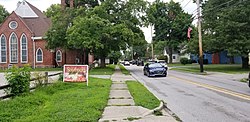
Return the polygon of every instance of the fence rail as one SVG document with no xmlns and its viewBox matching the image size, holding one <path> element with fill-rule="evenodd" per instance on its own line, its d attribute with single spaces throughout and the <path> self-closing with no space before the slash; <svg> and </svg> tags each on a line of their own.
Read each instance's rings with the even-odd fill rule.
<svg viewBox="0 0 250 122">
<path fill-rule="evenodd" d="M 48 80 L 49 77 L 56 76 L 62 74 L 62 72 L 51 74 L 49 76 L 48 72 L 45 72 L 45 75 L 41 78 L 43 78 L 45 79 L 45 83 L 49 83 Z M 1 96 L 1 93 L 0 95 L 0 100 L 12 97 L 13 95 L 10 94 L 4 95 Z M 11 86 L 8 84 L 6 85 L 4 85 L 0 86 L 0 90 L 3 90 Z M 30 79 L 30 82 L 33 81 L 40 79 L 38 78 L 34 78 Z M 36 88 L 37 87 L 30 87 L 30 90 L 32 90 Z"/>
</svg>

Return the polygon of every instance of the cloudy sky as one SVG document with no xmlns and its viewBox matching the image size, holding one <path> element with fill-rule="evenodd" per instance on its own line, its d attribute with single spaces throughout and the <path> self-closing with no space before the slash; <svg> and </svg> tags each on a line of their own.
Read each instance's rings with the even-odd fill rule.
<svg viewBox="0 0 250 122">
<path fill-rule="evenodd" d="M 62 1 L 60 0 L 25 0 L 27 1 L 42 11 L 46 11 L 47 8 L 52 4 L 60 3 Z M 194 14 L 195 12 L 193 11 L 197 8 L 195 4 L 191 2 L 194 0 L 173 0 L 176 2 L 180 2 L 182 7 L 184 11 L 190 13 L 190 14 Z M 16 9 L 16 4 L 17 6 L 18 1 L 23 1 L 21 0 L 0 0 L 0 4 L 4 6 L 5 10 L 6 8 L 9 13 L 10 13 Z M 149 42 L 151 42 L 151 33 L 150 28 L 142 28 L 143 32 L 144 30 L 145 39 Z M 155 0 L 148 0 L 146 1 L 152 2 Z M 168 2 L 171 0 L 164 0 L 162 1 Z"/>
</svg>

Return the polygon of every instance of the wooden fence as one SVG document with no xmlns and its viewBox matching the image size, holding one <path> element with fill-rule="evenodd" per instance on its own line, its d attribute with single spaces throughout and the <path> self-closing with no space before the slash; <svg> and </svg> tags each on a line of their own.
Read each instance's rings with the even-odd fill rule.
<svg viewBox="0 0 250 122">
<path fill-rule="evenodd" d="M 49 76 L 48 72 L 45 72 L 45 74 L 43 78 L 44 78 L 44 81 L 45 83 L 49 83 L 48 79 L 49 81 L 49 77 L 56 76 L 62 74 L 62 72 L 51 74 Z M 13 95 L 10 94 L 4 95 L 1 96 L 1 93 L 0 95 L 0 100 L 12 97 Z M 7 84 L 7 85 L 0 86 L 0 90 L 3 90 L 11 86 Z M 30 79 L 30 81 L 34 81 L 40 79 L 38 78 L 34 78 Z M 30 87 L 30 90 L 37 88 L 35 87 Z"/>
</svg>

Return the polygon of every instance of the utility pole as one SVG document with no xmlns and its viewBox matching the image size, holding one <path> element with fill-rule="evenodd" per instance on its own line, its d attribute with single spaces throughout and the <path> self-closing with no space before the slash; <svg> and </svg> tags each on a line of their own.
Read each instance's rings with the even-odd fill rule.
<svg viewBox="0 0 250 122">
<path fill-rule="evenodd" d="M 199 56 L 200 68 L 200 72 L 203 72 L 204 71 L 203 66 L 203 55 L 202 46 L 202 42 L 201 27 L 201 18 L 200 13 L 201 15 L 200 10 L 200 0 L 195 1 L 197 2 L 197 8 L 198 14 L 197 12 L 198 20 L 198 24 L 197 22 L 198 26 L 199 40 Z"/>
<path fill-rule="evenodd" d="M 151 27 L 151 47 L 152 51 L 151 49 L 152 53 L 152 60 L 154 60 L 154 55 L 153 42 L 153 35 L 152 24 Z"/>
</svg>

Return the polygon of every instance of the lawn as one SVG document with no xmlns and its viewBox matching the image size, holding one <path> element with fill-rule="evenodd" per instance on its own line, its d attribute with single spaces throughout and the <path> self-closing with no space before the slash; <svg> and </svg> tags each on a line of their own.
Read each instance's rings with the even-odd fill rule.
<svg viewBox="0 0 250 122">
<path fill-rule="evenodd" d="M 92 75 L 112 75 L 114 73 L 116 65 L 107 65 L 105 68 L 97 67 L 90 70 L 89 74 Z"/>
<path fill-rule="evenodd" d="M 204 65 L 204 71 L 216 72 L 220 72 L 233 74 L 240 73 L 246 73 L 250 72 L 250 69 L 243 69 L 241 68 L 241 64 L 210 64 L 208 65 Z M 172 68 L 172 70 L 185 71 L 189 72 L 198 73 L 200 72 L 200 65 L 187 65 L 189 66 L 182 67 L 178 67 Z"/>
<path fill-rule="evenodd" d="M 130 75 L 130 72 L 122 65 L 120 64 L 118 65 L 122 73 L 126 75 Z"/>
<path fill-rule="evenodd" d="M 159 106 L 160 105 L 160 101 L 146 88 L 139 82 L 135 81 L 126 81 L 128 88 L 130 92 L 134 99 L 135 103 L 135 105 L 144 107 L 149 109 L 153 109 Z"/>
<path fill-rule="evenodd" d="M 107 104 L 111 84 L 110 80 L 91 78 L 89 80 L 89 86 L 86 86 L 86 83 L 66 83 L 60 82 L 46 87 L 40 88 L 29 94 L 24 96 L 20 96 L 12 99 L 4 101 L 0 101 L 0 121 L 12 121 L 31 122 L 35 121 L 44 122 L 55 121 L 53 122 L 62 121 L 97 121 L 101 116 L 103 112 L 104 108 Z"/>
</svg>

